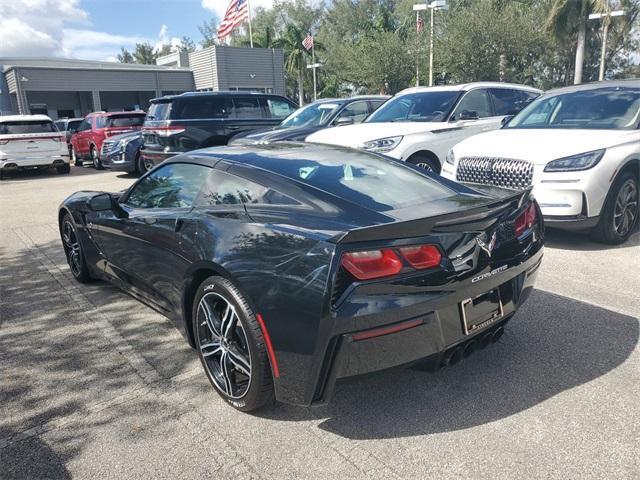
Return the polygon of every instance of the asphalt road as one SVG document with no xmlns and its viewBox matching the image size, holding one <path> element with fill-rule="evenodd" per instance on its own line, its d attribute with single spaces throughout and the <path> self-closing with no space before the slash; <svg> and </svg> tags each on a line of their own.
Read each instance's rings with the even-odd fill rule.
<svg viewBox="0 0 640 480">
<path fill-rule="evenodd" d="M 501 342 L 470 357 L 461 364 L 432 375 L 408 368 L 339 383 L 334 400 L 326 407 L 310 409 L 279 405 L 255 415 L 240 414 L 224 404 L 211 389 L 194 354 L 168 320 L 105 283 L 75 284 L 67 267 L 56 229 L 56 209 L 62 198 L 79 189 L 120 190 L 136 179 L 129 175 L 72 167 L 72 174 L 28 173 L 14 175 L 0 184 L 0 479 L 83 478 L 117 479 L 198 478 L 342 479 L 351 478 L 471 478 L 475 479 L 530 478 L 638 478 L 640 470 L 640 358 L 638 345 L 640 302 L 640 232 L 625 245 L 611 249 L 581 236 L 548 231 L 546 253 L 535 293 L 511 323 Z"/>
</svg>

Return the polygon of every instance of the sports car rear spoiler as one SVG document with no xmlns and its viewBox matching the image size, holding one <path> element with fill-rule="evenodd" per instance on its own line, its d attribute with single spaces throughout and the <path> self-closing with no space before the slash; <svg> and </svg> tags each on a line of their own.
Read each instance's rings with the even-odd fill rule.
<svg viewBox="0 0 640 480">
<path fill-rule="evenodd" d="M 494 225 L 505 212 L 517 210 L 527 203 L 531 197 L 531 188 L 520 191 L 508 190 L 499 188 L 479 186 L 473 185 L 474 189 L 488 194 L 487 203 L 467 210 L 459 210 L 429 217 L 406 220 L 398 220 L 383 224 L 358 228 L 334 236 L 329 241 L 342 244 L 366 241 L 387 240 L 421 237 L 431 233 L 438 233 L 468 231 L 483 231 Z"/>
</svg>

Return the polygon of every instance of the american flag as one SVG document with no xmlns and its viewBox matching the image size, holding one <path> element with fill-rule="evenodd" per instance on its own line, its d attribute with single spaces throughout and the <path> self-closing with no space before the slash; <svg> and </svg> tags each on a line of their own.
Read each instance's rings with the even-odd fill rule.
<svg viewBox="0 0 640 480">
<path fill-rule="evenodd" d="M 233 29 L 239 25 L 248 18 L 248 0 L 231 0 L 224 17 L 218 29 L 217 36 L 220 41 L 229 35 Z"/>
<path fill-rule="evenodd" d="M 306 36 L 303 40 L 302 43 L 303 47 L 307 50 L 311 50 L 313 47 L 314 43 L 312 34 L 309 31 Z"/>
</svg>

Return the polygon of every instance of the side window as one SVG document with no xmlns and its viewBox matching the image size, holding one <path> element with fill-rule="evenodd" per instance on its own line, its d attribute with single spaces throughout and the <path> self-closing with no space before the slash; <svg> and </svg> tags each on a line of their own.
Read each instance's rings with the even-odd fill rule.
<svg viewBox="0 0 640 480">
<path fill-rule="evenodd" d="M 86 119 L 84 119 L 80 124 L 77 130 L 78 132 L 87 130 L 91 128 L 89 121 Z"/>
<path fill-rule="evenodd" d="M 65 124 L 65 122 L 63 121 L 58 121 L 54 122 L 55 127 L 59 130 L 58 131 L 62 132 L 66 131 Z"/>
<path fill-rule="evenodd" d="M 370 113 L 374 112 L 374 111 L 384 103 L 387 101 L 385 100 L 372 100 L 368 103 L 370 103 Z"/>
<path fill-rule="evenodd" d="M 295 108 L 287 102 L 283 100 L 276 98 L 267 98 L 267 106 L 271 116 L 271 118 L 278 119 L 283 119 L 287 117 L 296 110 Z"/>
<path fill-rule="evenodd" d="M 233 106 L 230 98 L 216 95 L 209 96 L 197 96 L 182 98 L 174 102 L 172 109 L 172 117 L 176 119 L 198 119 L 221 118 L 228 118 L 231 114 Z"/>
<path fill-rule="evenodd" d="M 104 128 L 106 125 L 106 117 L 105 117 L 99 116 L 101 117 L 95 117 L 94 120 L 94 128 L 98 129 L 100 128 Z"/>
<path fill-rule="evenodd" d="M 538 96 L 536 93 L 519 90 L 499 88 L 501 89 L 490 89 L 494 105 L 496 111 L 496 115 L 514 115 L 527 105 Z"/>
<path fill-rule="evenodd" d="M 186 208 L 191 207 L 206 177 L 211 169 L 200 165 L 175 163 L 163 166 L 144 178 L 133 188 L 125 202 L 129 206 L 142 209 L 159 208 Z"/>
<path fill-rule="evenodd" d="M 202 206 L 206 207 L 224 205 L 255 204 L 288 205 L 292 205 L 299 204 L 295 200 L 271 188 L 263 186 L 240 177 L 224 172 L 217 170 L 212 170 L 207 177 L 204 185 L 195 203 L 198 206 Z"/>
<path fill-rule="evenodd" d="M 345 107 L 342 111 L 338 116 L 338 118 L 344 118 L 342 117 L 353 118 L 353 123 L 360 123 L 366 118 L 369 113 L 368 102 L 366 101 L 361 101 L 359 102 L 355 102 Z"/>
<path fill-rule="evenodd" d="M 232 118 L 239 119 L 249 119 L 266 118 L 266 115 L 261 105 L 258 97 L 233 97 L 233 103 L 234 107 L 233 109 Z"/>
<path fill-rule="evenodd" d="M 485 118 L 493 115 L 487 91 L 484 89 L 475 89 L 477 90 L 472 90 L 465 94 L 458 104 L 451 119 L 459 119 L 462 112 L 469 112 L 466 114 L 471 115 L 476 114 L 478 118 Z"/>
</svg>

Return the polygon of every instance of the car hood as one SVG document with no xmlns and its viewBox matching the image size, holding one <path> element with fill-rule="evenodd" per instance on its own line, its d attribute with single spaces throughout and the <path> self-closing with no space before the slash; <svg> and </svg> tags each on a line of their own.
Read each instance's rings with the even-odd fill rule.
<svg viewBox="0 0 640 480">
<path fill-rule="evenodd" d="M 453 148 L 456 158 L 467 156 L 480 156 L 510 158 L 530 161 L 536 164 L 545 164 L 551 160 L 577 154 L 610 147 L 639 140 L 640 134 L 635 130 L 597 130 L 575 129 L 501 129 L 473 136 L 460 142 Z"/>
<path fill-rule="evenodd" d="M 233 138 L 230 143 L 231 145 L 246 144 L 265 143 L 277 141 L 302 141 L 309 135 L 324 127 L 290 127 L 292 128 L 272 129 L 262 129 L 257 131 L 253 131 L 247 134 L 238 136 Z"/>
<path fill-rule="evenodd" d="M 353 147 L 361 147 L 365 142 L 386 137 L 403 136 L 412 134 L 425 133 L 450 128 L 451 124 L 444 122 L 372 122 L 353 125 L 336 127 L 319 131 L 307 137 L 305 141 Z"/>
</svg>

